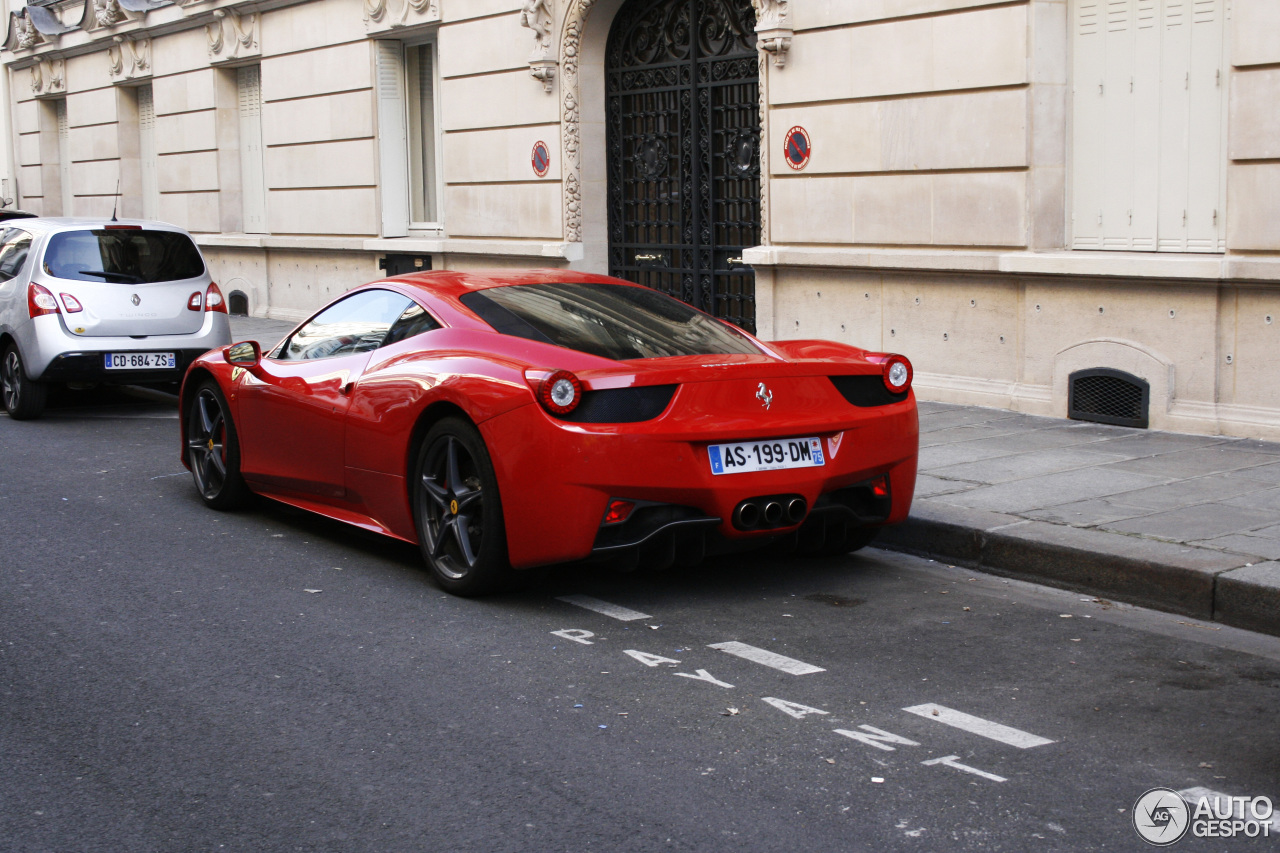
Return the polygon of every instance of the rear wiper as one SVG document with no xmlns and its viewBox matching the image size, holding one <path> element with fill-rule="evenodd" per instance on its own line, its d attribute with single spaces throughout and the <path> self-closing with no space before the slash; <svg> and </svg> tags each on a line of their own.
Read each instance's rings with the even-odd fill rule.
<svg viewBox="0 0 1280 853">
<path fill-rule="evenodd" d="M 139 275 L 115 272 L 81 270 L 76 273 L 83 275 L 98 276 L 108 280 L 126 283 L 145 283 L 145 279 Z"/>
</svg>

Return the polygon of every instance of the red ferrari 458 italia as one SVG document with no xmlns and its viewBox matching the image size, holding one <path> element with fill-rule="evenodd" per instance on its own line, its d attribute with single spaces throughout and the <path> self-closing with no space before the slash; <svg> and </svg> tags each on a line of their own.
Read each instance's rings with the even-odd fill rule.
<svg viewBox="0 0 1280 853">
<path fill-rule="evenodd" d="M 442 587 L 465 596 L 492 590 L 515 569 L 596 558 L 654 566 L 695 563 L 705 555 L 784 539 L 805 554 L 840 554 L 868 544 L 880 526 L 905 520 L 914 494 L 919 428 L 908 359 L 821 340 L 765 342 L 659 292 L 614 278 L 562 271 L 488 272 L 439 271 L 382 279 L 349 292 L 327 305 L 265 354 L 251 341 L 208 352 L 189 367 L 181 393 L 182 457 L 205 504 L 218 509 L 235 507 L 252 492 L 418 545 Z"/>
</svg>

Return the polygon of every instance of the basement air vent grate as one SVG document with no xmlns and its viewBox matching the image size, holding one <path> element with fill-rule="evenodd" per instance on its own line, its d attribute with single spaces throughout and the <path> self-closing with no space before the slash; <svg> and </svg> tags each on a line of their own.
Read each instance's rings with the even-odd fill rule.
<svg viewBox="0 0 1280 853">
<path fill-rule="evenodd" d="M 1108 368 L 1092 368 L 1071 373 L 1069 380 L 1068 418 L 1129 427 L 1147 428 L 1150 392 L 1149 383 L 1134 375 Z"/>
</svg>

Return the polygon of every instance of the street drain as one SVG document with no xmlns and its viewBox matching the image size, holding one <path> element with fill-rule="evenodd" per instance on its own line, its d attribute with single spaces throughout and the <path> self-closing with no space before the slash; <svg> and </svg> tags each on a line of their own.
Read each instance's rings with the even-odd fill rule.
<svg viewBox="0 0 1280 853">
<path fill-rule="evenodd" d="M 834 594 L 820 593 L 805 596 L 806 600 L 822 603 L 838 607 L 854 607 L 865 603 L 864 599 L 850 598 Z"/>
</svg>

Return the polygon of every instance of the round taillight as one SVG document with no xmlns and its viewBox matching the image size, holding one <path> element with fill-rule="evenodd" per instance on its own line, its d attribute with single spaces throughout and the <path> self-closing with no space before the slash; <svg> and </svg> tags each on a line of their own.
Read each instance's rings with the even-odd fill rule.
<svg viewBox="0 0 1280 853">
<path fill-rule="evenodd" d="M 571 413 L 580 403 L 582 392 L 581 382 L 575 375 L 568 371 L 561 370 L 554 373 L 542 381 L 539 387 L 538 398 L 543 407 L 553 414 L 564 415 Z"/>
<path fill-rule="evenodd" d="M 893 355 L 883 364 L 883 381 L 890 393 L 897 394 L 906 393 L 910 388 L 913 372 L 910 363 L 903 355 Z"/>
</svg>

